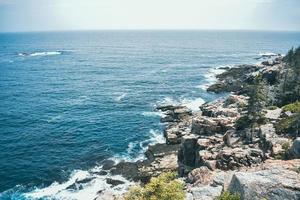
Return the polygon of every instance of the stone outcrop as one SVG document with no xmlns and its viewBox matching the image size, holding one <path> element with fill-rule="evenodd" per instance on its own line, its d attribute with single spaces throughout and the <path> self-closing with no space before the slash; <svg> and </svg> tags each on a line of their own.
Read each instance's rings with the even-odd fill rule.
<svg viewBox="0 0 300 200">
<path fill-rule="evenodd" d="M 228 189 L 231 192 L 240 194 L 242 200 L 259 200 L 264 199 L 281 200 L 283 199 L 296 200 L 300 199 L 300 177 L 297 172 L 286 170 L 273 169 L 269 170 L 266 170 L 254 172 L 238 172 L 234 174 Z"/>
</svg>

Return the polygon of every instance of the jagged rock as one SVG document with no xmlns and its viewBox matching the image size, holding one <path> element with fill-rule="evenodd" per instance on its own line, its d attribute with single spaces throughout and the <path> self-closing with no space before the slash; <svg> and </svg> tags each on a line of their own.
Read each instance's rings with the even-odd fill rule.
<svg viewBox="0 0 300 200">
<path fill-rule="evenodd" d="M 224 107 L 227 107 L 232 105 L 238 107 L 245 107 L 247 105 L 248 101 L 248 97 L 241 95 L 236 95 L 232 94 L 228 96 L 224 103 Z"/>
<path fill-rule="evenodd" d="M 274 169 L 272 170 L 266 170 L 254 172 L 238 172 L 234 174 L 230 184 L 228 190 L 233 193 L 239 193 L 242 200 L 258 200 L 265 199 L 280 200 L 284 199 L 295 200 L 300 200 L 300 175 L 293 171 Z"/>
<path fill-rule="evenodd" d="M 239 140 L 241 138 L 234 134 L 236 133 L 235 130 L 230 130 L 226 131 L 226 132 L 223 137 L 224 144 L 230 147 L 237 143 Z"/>
<path fill-rule="evenodd" d="M 205 166 L 201 166 L 203 167 L 197 168 L 193 170 L 188 174 L 188 179 L 187 177 L 188 182 L 192 183 L 195 187 L 196 184 L 197 186 L 202 185 L 208 185 L 212 182 L 214 174 L 213 172 L 206 167 Z"/>
<path fill-rule="evenodd" d="M 185 106 L 176 106 L 169 105 L 165 106 L 160 106 L 155 109 L 160 110 L 164 112 L 165 116 L 161 118 L 161 122 L 175 122 L 183 120 L 188 117 L 191 116 L 192 112 L 192 111 Z"/>
<path fill-rule="evenodd" d="M 179 145 L 174 145 L 160 144 L 157 144 L 153 145 L 149 145 L 147 151 L 145 153 L 146 156 L 151 163 L 155 158 L 160 157 L 162 157 L 166 155 L 172 154 L 176 154 L 179 148 Z"/>
<path fill-rule="evenodd" d="M 265 159 L 264 155 L 262 151 L 258 149 L 248 148 L 250 149 L 232 148 L 234 149 L 227 148 L 229 149 L 224 149 L 219 152 L 216 158 L 217 160 L 217 166 L 219 169 L 228 170 L 232 170 L 237 169 L 244 166 L 249 166 L 256 165 L 260 163 Z"/>
<path fill-rule="evenodd" d="M 217 77 L 219 81 L 215 84 L 211 85 L 207 90 L 207 91 L 219 93 L 222 92 L 239 92 L 243 90 L 244 89 L 243 85 L 247 82 L 248 76 L 251 73 L 259 70 L 259 67 L 255 65 L 240 65 L 240 66 L 228 69 L 227 71 L 221 74 L 217 75 Z"/>
<path fill-rule="evenodd" d="M 195 200 L 213 200 L 220 196 L 222 192 L 222 186 L 215 186 L 217 187 L 211 186 L 202 186 L 198 187 L 194 187 L 190 189 L 191 194 L 192 192 L 193 198 Z"/>
<path fill-rule="evenodd" d="M 196 166 L 196 162 L 198 155 L 198 147 L 197 142 L 198 138 L 194 135 L 187 135 L 189 136 L 184 136 L 181 144 L 180 149 L 178 153 L 178 159 L 183 165 L 191 167 L 195 167 Z"/>
<path fill-rule="evenodd" d="M 292 146 L 291 151 L 292 155 L 296 158 L 300 158 L 300 137 L 299 137 L 295 139 Z"/>
<path fill-rule="evenodd" d="M 165 137 L 168 144 L 179 144 L 181 141 L 181 137 L 183 133 L 184 132 L 177 127 L 172 127 L 170 128 L 165 129 L 164 134 Z"/>
<path fill-rule="evenodd" d="M 236 120 L 236 118 L 224 117 L 213 117 L 199 116 L 201 117 L 197 117 L 193 118 L 192 122 L 192 126 L 191 130 L 193 134 L 204 135 L 222 134 L 224 134 L 227 130 L 232 129 Z"/>
</svg>

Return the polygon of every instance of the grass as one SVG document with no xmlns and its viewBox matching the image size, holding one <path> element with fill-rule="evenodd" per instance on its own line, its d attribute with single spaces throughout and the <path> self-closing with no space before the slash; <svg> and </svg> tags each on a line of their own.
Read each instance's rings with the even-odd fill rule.
<svg viewBox="0 0 300 200">
<path fill-rule="evenodd" d="M 225 192 L 224 192 L 220 195 L 222 196 L 217 197 L 216 200 L 239 200 L 241 199 L 239 194 L 235 193 L 233 194 L 227 191 Z"/>
<path fill-rule="evenodd" d="M 296 101 L 296 102 L 289 104 L 288 104 L 284 106 L 283 107 L 283 111 L 285 112 L 289 111 L 293 113 L 299 113 L 300 111 L 300 101 Z"/>
</svg>

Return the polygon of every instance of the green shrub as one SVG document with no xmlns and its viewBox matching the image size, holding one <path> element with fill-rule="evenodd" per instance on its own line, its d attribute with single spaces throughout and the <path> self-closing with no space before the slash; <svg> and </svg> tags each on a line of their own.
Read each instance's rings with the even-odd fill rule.
<svg viewBox="0 0 300 200">
<path fill-rule="evenodd" d="M 184 188 L 183 184 L 179 181 L 174 179 L 176 178 L 176 173 L 167 172 L 168 173 L 164 173 L 157 177 L 153 178 L 151 178 L 150 182 L 143 187 L 135 187 L 131 188 L 129 192 L 125 195 L 125 200 L 184 200 L 185 196 Z"/>
<path fill-rule="evenodd" d="M 239 194 L 236 193 L 232 194 L 230 192 L 226 191 L 227 192 L 224 192 L 220 195 L 222 196 L 217 197 L 216 200 L 239 200 L 241 199 Z"/>
<path fill-rule="evenodd" d="M 284 112 L 289 111 L 293 113 L 299 113 L 300 111 L 300 101 L 296 101 L 296 102 L 289 104 L 285 105 L 283 108 L 283 110 Z"/>
<path fill-rule="evenodd" d="M 292 116 L 281 119 L 275 126 L 277 132 L 285 134 L 294 134 L 297 130 L 297 123 L 299 123 L 299 119 L 300 115 L 292 115 Z"/>
</svg>

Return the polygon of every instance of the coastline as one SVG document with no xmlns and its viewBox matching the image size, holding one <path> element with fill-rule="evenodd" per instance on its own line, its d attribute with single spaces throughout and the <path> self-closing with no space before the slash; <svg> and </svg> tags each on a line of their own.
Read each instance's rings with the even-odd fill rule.
<svg viewBox="0 0 300 200">
<path fill-rule="evenodd" d="M 300 160 L 289 161 L 285 162 L 279 162 L 270 158 L 275 155 L 270 155 L 263 151 L 258 144 L 247 144 L 241 143 L 241 133 L 233 131 L 236 122 L 243 114 L 249 98 L 243 91 L 242 83 L 249 79 L 251 76 L 261 72 L 275 66 L 282 65 L 282 56 L 277 56 L 271 64 L 265 61 L 257 65 L 241 65 L 230 68 L 221 69 L 223 73 L 215 74 L 216 78 L 216 82 L 210 85 L 207 90 L 211 92 L 228 94 L 223 98 L 210 102 L 205 102 L 199 107 L 199 111 L 193 111 L 186 106 L 182 105 L 160 105 L 155 108 L 155 112 L 159 113 L 161 117 L 161 123 L 165 123 L 164 134 L 166 142 L 149 145 L 145 153 L 145 159 L 134 161 L 136 162 L 107 160 L 103 162 L 101 167 L 95 169 L 82 177 L 78 176 L 73 178 L 73 184 L 65 184 L 66 189 L 77 189 L 82 184 L 93 182 L 96 178 L 102 177 L 101 182 L 95 182 L 92 184 L 101 184 L 106 183 L 105 187 L 97 191 L 90 191 L 90 197 L 98 200 L 105 199 L 119 199 L 122 195 L 130 187 L 137 184 L 147 184 L 151 178 L 155 177 L 164 172 L 172 171 L 177 172 L 185 184 L 187 195 L 186 199 L 213 199 L 220 195 L 222 191 L 227 190 L 232 179 L 235 173 L 255 173 L 264 169 L 275 170 L 289 170 L 293 169 L 300 165 Z M 39 197 L 34 191 L 29 196 Z M 283 141 L 292 141 L 283 137 Z M 41 196 L 45 196 L 45 190 L 43 190 Z M 291 173 L 283 171 L 284 175 Z M 263 145 L 267 146 L 268 140 Z M 277 153 L 280 154 L 280 147 Z"/>
</svg>

